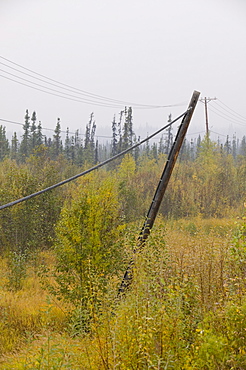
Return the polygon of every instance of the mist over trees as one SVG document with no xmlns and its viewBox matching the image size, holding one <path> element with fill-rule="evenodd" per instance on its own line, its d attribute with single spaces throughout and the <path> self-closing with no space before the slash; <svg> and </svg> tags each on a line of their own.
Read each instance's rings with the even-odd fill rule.
<svg viewBox="0 0 246 370">
<path fill-rule="evenodd" d="M 136 135 L 133 129 L 133 112 L 131 107 L 125 107 L 118 115 L 114 115 L 111 123 L 112 131 L 112 139 L 105 143 L 100 143 L 96 134 L 96 121 L 92 112 L 85 127 L 85 133 L 81 135 L 78 128 L 72 135 L 67 127 L 64 140 L 62 140 L 63 134 L 61 130 L 60 118 L 57 118 L 57 122 L 52 136 L 48 137 L 42 133 L 43 130 L 41 121 L 37 122 L 37 115 L 35 110 L 31 115 L 27 108 L 24 118 L 23 133 L 19 139 L 15 131 L 10 142 L 7 137 L 6 127 L 0 124 L 0 162 L 6 158 L 10 158 L 15 160 L 19 163 L 25 163 L 30 155 L 35 155 L 43 149 L 51 159 L 55 160 L 61 156 L 73 164 L 80 166 L 87 164 L 93 165 L 105 159 L 115 155 L 128 148 L 140 141 L 140 136 Z M 146 143 L 140 147 L 133 150 L 133 154 L 136 161 L 142 155 L 148 158 L 153 158 L 157 160 L 159 155 L 163 154 L 168 155 L 173 142 L 173 129 L 170 125 L 159 138 Z M 246 156 L 246 135 L 239 139 L 234 134 L 231 141 L 228 136 L 223 140 L 218 138 L 214 150 L 226 156 L 231 155 L 235 163 L 240 156 Z M 200 135 L 194 138 L 185 139 L 180 154 L 180 161 L 194 161 L 198 158 L 200 151 L 202 138 Z M 170 114 L 167 122 L 171 122 L 172 118 Z"/>
</svg>

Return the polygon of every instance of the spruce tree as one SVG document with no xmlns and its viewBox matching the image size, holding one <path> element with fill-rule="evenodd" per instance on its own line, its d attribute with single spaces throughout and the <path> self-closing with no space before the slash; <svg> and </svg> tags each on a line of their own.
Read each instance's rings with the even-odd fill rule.
<svg viewBox="0 0 246 370">
<path fill-rule="evenodd" d="M 79 131 L 78 128 L 75 132 L 74 141 L 74 152 L 75 150 L 74 157 L 75 157 L 74 160 L 77 165 L 78 163 L 79 156 L 80 154 L 81 140 L 79 136 Z"/>
<path fill-rule="evenodd" d="M 84 157 L 85 161 L 89 162 L 90 164 L 94 164 L 95 162 L 95 141 L 94 141 L 96 129 L 96 124 L 94 119 L 93 121 L 94 115 L 95 114 L 91 113 L 89 122 L 88 123 L 86 126 L 85 140 L 84 151 Z"/>
<path fill-rule="evenodd" d="M 73 164 L 75 161 L 75 138 L 73 135 L 71 138 L 71 145 L 70 149 L 71 155 L 71 160 Z"/>
<path fill-rule="evenodd" d="M 98 140 L 96 140 L 95 151 L 95 163 L 96 165 L 99 161 L 99 147 Z"/>
<path fill-rule="evenodd" d="M 224 150 L 227 156 L 228 155 L 231 153 L 231 143 L 229 139 L 229 136 L 227 135 L 226 141 L 224 145 Z"/>
<path fill-rule="evenodd" d="M 236 137 L 237 136 L 233 135 L 232 146 L 232 153 L 234 160 L 236 160 L 237 154 L 237 144 Z"/>
<path fill-rule="evenodd" d="M 15 131 L 12 137 L 11 144 L 11 159 L 17 159 L 18 153 L 18 140 L 16 132 Z"/>
<path fill-rule="evenodd" d="M 124 112 L 125 111 L 120 111 L 119 115 L 118 128 L 118 138 L 117 149 L 117 153 L 119 153 L 123 150 L 122 145 L 123 141 L 122 136 L 122 119 Z"/>
<path fill-rule="evenodd" d="M 71 142 L 69 135 L 69 129 L 68 126 L 66 131 L 65 146 L 65 156 L 67 160 L 70 160 L 71 158 L 70 152 Z"/>
<path fill-rule="evenodd" d="M 0 128 L 0 161 L 2 161 L 9 153 L 9 144 L 8 140 L 6 136 L 6 128 L 1 125 Z"/>
<path fill-rule="evenodd" d="M 173 143 L 173 139 L 172 128 L 170 125 L 167 129 L 167 135 L 165 145 L 165 154 L 167 154 L 168 155 L 171 149 Z M 172 115 L 170 114 L 168 119 L 168 123 L 171 123 L 172 119 Z"/>
<path fill-rule="evenodd" d="M 112 123 L 112 138 L 113 136 L 112 143 L 112 154 L 113 156 L 117 154 L 117 127 L 115 115 L 114 115 Z"/>
<path fill-rule="evenodd" d="M 43 144 L 43 140 L 42 127 L 41 122 L 40 120 L 37 128 L 36 143 L 36 145 L 39 146 Z"/>
<path fill-rule="evenodd" d="M 128 148 L 128 147 L 132 146 L 133 140 L 133 126 L 132 113 L 132 109 L 131 107 L 127 108 L 129 109 L 125 108 L 125 121 L 123 127 L 123 137 L 122 135 L 123 141 L 123 150 Z"/>
<path fill-rule="evenodd" d="M 22 136 L 22 140 L 20 146 L 20 153 L 23 160 L 25 160 L 25 158 L 27 158 L 30 152 L 30 118 L 29 113 L 27 108 L 26 112 L 24 119 L 25 117 L 25 122 L 23 126 L 24 133 Z"/>
<path fill-rule="evenodd" d="M 193 161 L 195 160 L 195 156 L 194 151 L 195 144 L 193 138 L 191 138 L 190 145 L 190 160 Z"/>
<path fill-rule="evenodd" d="M 36 112 L 34 111 L 31 118 L 32 124 L 31 123 L 30 134 L 30 149 L 33 150 L 37 145 L 37 134 L 36 129 L 37 131 L 36 121 L 37 117 L 36 119 Z"/>
<path fill-rule="evenodd" d="M 61 154 L 62 150 L 61 132 L 60 118 L 58 118 L 56 127 L 54 131 L 53 140 L 53 155 L 55 158 L 59 156 Z"/>
<path fill-rule="evenodd" d="M 133 145 L 133 138 L 134 134 L 133 129 L 133 120 L 132 109 L 133 108 L 129 107 L 127 113 L 126 122 L 127 120 L 128 132 L 128 145 L 131 146 Z"/>
<path fill-rule="evenodd" d="M 150 154 L 150 149 L 149 140 L 147 140 L 144 147 L 144 152 L 147 158 L 149 158 Z"/>
<path fill-rule="evenodd" d="M 85 140 L 85 149 L 89 149 L 90 145 L 91 137 L 91 130 L 93 119 L 94 114 L 92 113 L 91 113 L 89 121 L 87 125 L 86 124 Z"/>
<path fill-rule="evenodd" d="M 158 148 L 156 143 L 153 143 L 151 149 L 151 156 L 152 158 L 157 160 L 158 158 Z"/>
<path fill-rule="evenodd" d="M 163 154 L 164 154 L 165 150 L 164 138 L 162 134 L 159 142 L 158 151 L 158 155 Z"/>
<path fill-rule="evenodd" d="M 197 158 L 200 153 L 201 149 L 201 138 L 200 133 L 196 141 L 196 156 Z"/>
<path fill-rule="evenodd" d="M 246 156 L 246 136 L 243 136 L 243 137 L 240 144 L 239 154 L 243 156 Z"/>
<path fill-rule="evenodd" d="M 135 148 L 134 151 L 134 157 L 136 164 L 138 160 L 140 155 L 140 148 L 139 146 Z M 136 144 L 140 142 L 140 137 L 139 135 L 137 139 L 136 135 L 134 135 L 134 144 Z"/>
</svg>

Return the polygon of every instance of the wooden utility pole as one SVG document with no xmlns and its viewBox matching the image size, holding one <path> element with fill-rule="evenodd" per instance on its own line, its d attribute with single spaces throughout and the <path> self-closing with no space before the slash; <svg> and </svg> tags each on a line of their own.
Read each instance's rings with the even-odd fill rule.
<svg viewBox="0 0 246 370">
<path fill-rule="evenodd" d="M 160 206 L 162 200 L 170 178 L 179 153 L 181 147 L 190 122 L 198 100 L 200 93 L 196 91 L 194 91 L 186 113 L 182 120 L 181 124 L 179 128 L 174 142 L 171 149 L 161 177 L 154 196 L 141 231 L 139 236 L 137 245 L 134 251 L 134 255 L 142 250 L 152 228 Z M 133 275 L 133 271 L 135 256 L 130 262 L 125 273 L 118 291 L 118 296 L 122 296 L 131 283 Z"/>
<path fill-rule="evenodd" d="M 207 105 L 210 101 L 215 100 L 216 100 L 216 96 L 215 98 L 210 98 L 204 97 L 206 98 L 201 98 L 200 101 L 204 103 L 205 107 L 205 117 L 206 133 L 208 137 L 209 132 L 208 123 L 208 109 Z"/>
</svg>

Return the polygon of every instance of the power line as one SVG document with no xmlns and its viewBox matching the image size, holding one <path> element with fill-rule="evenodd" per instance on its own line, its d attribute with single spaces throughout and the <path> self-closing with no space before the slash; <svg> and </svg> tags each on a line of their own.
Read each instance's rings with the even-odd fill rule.
<svg viewBox="0 0 246 370">
<path fill-rule="evenodd" d="M 220 111 L 220 110 L 213 106 L 212 109 L 210 106 L 210 109 L 213 113 L 230 122 L 241 126 L 245 126 L 246 124 L 246 123 L 242 123 L 237 121 L 226 114 Z M 220 113 L 217 113 L 218 112 Z"/>
<path fill-rule="evenodd" d="M 99 103 L 98 101 L 103 100 L 100 103 L 105 103 L 117 105 L 129 105 L 133 106 L 137 109 L 151 109 L 171 107 L 183 105 L 183 103 L 178 104 L 166 105 L 152 105 L 142 104 L 126 101 L 109 98 L 101 95 L 91 93 L 85 90 L 80 89 L 60 82 L 22 66 L 4 57 L 0 56 L 0 58 L 31 73 L 37 75 L 33 76 L 10 66 L 5 63 L 0 62 L 1 64 L 18 72 L 29 76 L 30 77 L 43 82 L 71 92 L 89 97 L 95 101 L 95 102 Z M 39 78 L 35 76 L 42 77 L 42 79 Z M 4 71 L 6 73 L 10 73 L 5 71 Z M 57 86 L 57 84 L 60 85 L 61 86 Z M 42 80 L 46 79 L 47 81 Z M 86 101 L 83 103 L 87 103 Z M 58 92 L 61 93 L 63 92 Z"/>
<path fill-rule="evenodd" d="M 180 119 L 187 114 L 188 110 L 182 114 L 172 121 L 148 137 L 135 144 L 129 148 L 114 156 L 85 171 L 53 185 L 47 188 L 14 201 L 1 206 L 0 205 L 0 210 L 5 209 L 32 198 L 54 189 L 65 184 L 74 180 L 91 172 L 98 169 L 103 166 L 109 163 L 123 155 L 131 151 L 161 132 Z"/>
<path fill-rule="evenodd" d="M 215 102 L 218 105 L 220 109 L 219 109 L 217 107 L 213 106 L 214 109 L 234 121 L 243 125 L 246 125 L 246 119 L 243 119 L 239 117 L 238 117 L 234 115 L 236 114 L 232 113 L 226 109 L 222 106 Z M 221 110 L 220 110 L 221 108 L 223 110 L 221 113 Z M 224 110 L 226 112 L 223 112 Z"/>
<path fill-rule="evenodd" d="M 58 83 L 54 83 L 48 82 L 43 79 L 37 77 L 19 70 L 18 69 L 7 65 L 7 64 L 0 62 L 0 64 L 5 66 L 20 73 L 21 73 L 34 79 L 40 81 L 49 85 L 57 87 L 60 89 L 61 89 L 72 92 L 79 95 L 86 96 L 86 97 L 91 96 L 91 95 L 83 93 L 79 91 L 78 91 L 74 88 L 68 88 L 59 86 L 59 84 Z M 10 74 L 9 72 L 5 72 L 7 71 L 0 69 L 4 72 Z M 13 76 L 14 76 L 21 78 L 15 75 L 13 75 Z M 99 98 L 103 100 L 105 98 Z M 33 83 L 32 81 L 31 83 Z M 45 88 L 47 88 L 46 86 Z M 106 97 L 105 99 L 106 100 Z"/>
<path fill-rule="evenodd" d="M 24 86 L 40 91 L 48 94 L 51 95 L 63 98 L 69 100 L 87 104 L 100 106 L 104 107 L 115 108 L 117 107 L 114 105 L 96 103 L 97 102 L 91 102 L 80 99 L 75 99 L 64 96 L 40 89 L 21 82 L 0 74 L 0 77 L 2 77 L 9 80 Z M 118 106 L 118 108 L 122 108 L 122 106 Z"/>
<path fill-rule="evenodd" d="M 56 80 L 50 78 L 20 65 L 5 58 L 1 56 L 0 57 L 0 58 L 5 60 L 12 64 L 17 66 L 34 74 L 38 76 L 40 76 L 46 79 L 62 86 L 61 88 L 69 88 L 69 91 L 78 91 L 78 93 L 81 93 L 87 96 L 88 96 L 100 99 L 116 102 L 122 104 L 122 101 L 118 101 L 114 99 L 108 98 L 98 95 L 90 93 L 84 90 L 79 89 L 66 84 L 64 84 Z M 49 82 L 45 81 L 29 74 L 27 75 L 30 76 L 35 79 L 38 79 L 48 84 L 52 84 Z M 24 72 L 17 70 L 19 69 L 14 69 L 17 71 L 25 74 Z M 8 66 L 8 67 L 13 69 L 13 67 Z M 53 84 L 51 85 L 58 86 Z M 6 64 L 3 65 L 7 66 Z"/>
<path fill-rule="evenodd" d="M 9 123 L 15 124 L 23 126 L 24 124 L 20 122 L 13 121 L 0 118 L 0 121 L 4 122 Z M 112 136 L 100 135 L 95 134 L 96 137 L 105 138 L 110 138 L 111 140 Z M 75 136 L 76 132 L 73 132 L 61 130 L 60 132 L 63 133 L 74 134 Z M 42 127 L 42 130 L 49 131 L 53 131 L 54 133 L 54 129 L 53 129 Z M 81 133 L 77 133 L 77 135 L 81 136 L 85 136 L 85 134 Z"/>
<path fill-rule="evenodd" d="M 5 73 L 11 76 L 19 79 L 26 82 L 33 84 L 33 85 L 41 87 L 50 91 L 65 95 L 66 96 L 69 98 L 75 98 L 82 102 L 86 102 L 95 104 L 96 103 L 92 100 L 87 99 L 83 98 L 73 95 L 48 87 L 45 86 L 29 80 L 16 75 L 6 71 L 0 69 L 0 71 Z M 118 107 L 118 108 L 122 106 L 117 105 L 117 106 L 112 104 L 99 102 L 98 104 L 107 106 Z M 13 80 L 11 81 L 17 82 L 19 82 L 15 80 Z M 31 87 L 30 85 L 29 87 Z"/>
<path fill-rule="evenodd" d="M 231 111 L 235 113 L 235 114 L 239 116 L 244 120 L 246 120 L 246 117 L 245 117 L 238 113 L 234 110 L 229 107 L 225 104 L 219 99 L 217 99 L 220 103 L 226 107 Z M 217 102 L 216 102 L 217 104 L 219 103 Z M 224 109 L 226 110 L 225 107 Z"/>
<path fill-rule="evenodd" d="M 226 137 L 230 135 L 227 135 L 223 134 L 210 130 L 210 132 L 211 132 L 218 135 Z"/>
</svg>

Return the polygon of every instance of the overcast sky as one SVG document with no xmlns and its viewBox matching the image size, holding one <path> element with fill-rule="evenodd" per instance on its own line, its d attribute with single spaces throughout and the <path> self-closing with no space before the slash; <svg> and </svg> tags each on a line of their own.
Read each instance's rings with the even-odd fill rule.
<svg viewBox="0 0 246 370">
<path fill-rule="evenodd" d="M 94 112 L 98 135 L 111 135 L 111 124 L 114 114 L 118 117 L 119 112 L 126 105 L 133 106 L 134 129 L 136 133 L 142 137 L 165 124 L 171 112 L 173 118 L 184 112 L 194 90 L 201 91 L 201 97 L 219 98 L 209 102 L 209 124 L 211 131 L 219 133 L 222 140 L 228 133 L 231 137 L 235 132 L 239 138 L 246 134 L 246 0 L 241 0 L 95 0 L 0 0 L 0 104 L 0 119 L 23 122 L 26 108 L 31 113 L 35 110 L 44 127 L 54 129 L 58 116 L 61 120 L 62 129 L 85 131 L 85 126 L 89 119 L 90 113 Z M 204 104 L 199 102 L 189 129 L 190 138 L 195 133 L 205 131 Z M 20 126 L 1 121 L 8 131 L 22 131 Z M 98 99 L 95 95 L 106 97 L 115 100 Z M 162 108 L 156 106 L 178 105 L 173 107 Z M 82 90 L 94 95 L 82 95 Z M 36 90 L 23 85 L 35 86 Z M 137 109 L 136 103 L 144 106 Z M 119 105 L 113 100 L 123 101 Z M 150 104 L 157 107 L 147 109 Z M 219 135 L 213 133 L 214 140 Z M 62 98 L 51 94 L 66 96 Z M 83 102 L 86 98 L 91 104 Z M 81 91 L 71 89 L 73 86 Z M 34 74 L 26 69 L 40 74 Z M 46 80 L 44 76 L 53 80 Z"/>
</svg>

